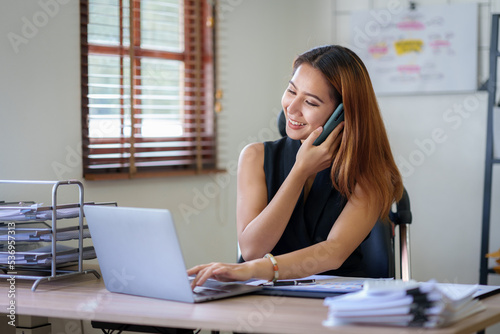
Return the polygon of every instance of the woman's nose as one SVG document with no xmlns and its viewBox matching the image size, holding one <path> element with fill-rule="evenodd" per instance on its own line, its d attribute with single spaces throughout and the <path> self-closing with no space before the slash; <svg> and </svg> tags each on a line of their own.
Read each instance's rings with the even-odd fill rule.
<svg viewBox="0 0 500 334">
<path fill-rule="evenodd" d="M 287 108 L 287 112 L 291 114 L 297 114 L 300 110 L 298 107 L 297 99 L 294 98 L 289 101 Z"/>
</svg>

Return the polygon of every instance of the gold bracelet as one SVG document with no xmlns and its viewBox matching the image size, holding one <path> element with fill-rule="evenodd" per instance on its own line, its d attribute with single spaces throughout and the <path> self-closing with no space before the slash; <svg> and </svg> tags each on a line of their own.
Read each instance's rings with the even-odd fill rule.
<svg viewBox="0 0 500 334">
<path fill-rule="evenodd" d="M 272 280 L 272 282 L 276 282 L 277 281 L 279 277 L 278 264 L 275 258 L 271 253 L 267 253 L 264 257 L 270 259 L 273 265 L 274 276 Z"/>
</svg>

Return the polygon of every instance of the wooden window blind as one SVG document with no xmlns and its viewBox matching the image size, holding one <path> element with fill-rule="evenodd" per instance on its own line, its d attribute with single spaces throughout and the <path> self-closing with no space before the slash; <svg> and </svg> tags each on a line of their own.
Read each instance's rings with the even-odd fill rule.
<svg viewBox="0 0 500 334">
<path fill-rule="evenodd" d="M 81 20 L 82 145 L 83 169 L 84 178 L 91 180 L 203 173 L 216 170 L 216 154 L 215 121 L 213 111 L 214 80 L 213 33 L 214 24 L 213 9 L 208 0 L 80 0 Z"/>
</svg>

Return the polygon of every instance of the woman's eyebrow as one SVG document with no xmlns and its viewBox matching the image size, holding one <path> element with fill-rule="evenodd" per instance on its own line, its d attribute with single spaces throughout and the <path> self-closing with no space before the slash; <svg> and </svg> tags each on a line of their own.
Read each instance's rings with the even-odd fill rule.
<svg viewBox="0 0 500 334">
<path fill-rule="evenodd" d="M 305 95 L 310 96 L 318 100 L 319 102 L 324 103 L 322 99 L 320 99 L 317 95 L 311 94 L 313 93 L 304 92 Z M 294 84 L 292 80 L 290 80 L 289 82 L 296 90 L 297 88 L 295 84 Z"/>
</svg>

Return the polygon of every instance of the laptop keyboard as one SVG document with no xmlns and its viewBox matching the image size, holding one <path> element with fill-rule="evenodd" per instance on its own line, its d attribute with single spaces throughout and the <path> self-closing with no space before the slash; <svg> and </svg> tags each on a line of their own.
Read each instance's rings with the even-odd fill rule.
<svg viewBox="0 0 500 334">
<path fill-rule="evenodd" d="M 193 291 L 196 295 L 201 296 L 209 296 L 219 294 L 225 292 L 224 290 L 212 288 L 205 287 L 201 286 L 196 286 Z"/>
</svg>

